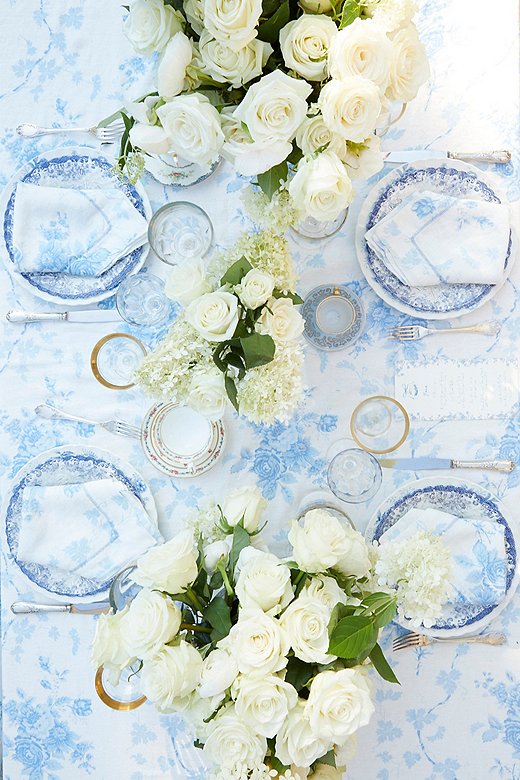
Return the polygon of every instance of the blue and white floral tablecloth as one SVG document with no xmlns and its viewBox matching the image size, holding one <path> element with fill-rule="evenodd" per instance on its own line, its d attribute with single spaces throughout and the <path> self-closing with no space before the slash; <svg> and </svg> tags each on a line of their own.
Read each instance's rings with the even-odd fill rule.
<svg viewBox="0 0 520 780">
<path fill-rule="evenodd" d="M 148 481 L 156 497 L 163 533 L 173 534 L 184 512 L 213 495 L 217 499 L 238 482 L 257 484 L 270 501 L 268 535 L 282 545 L 290 517 L 305 493 L 324 485 L 326 453 L 331 443 L 347 434 L 349 415 L 360 398 L 375 393 L 392 394 L 395 362 L 424 355 L 467 359 L 518 355 L 520 340 L 519 266 L 494 301 L 461 321 L 465 324 L 493 318 L 503 322 L 499 337 L 434 338 L 402 345 L 384 340 L 386 331 L 406 318 L 379 301 L 361 276 L 354 252 L 353 231 L 366 187 L 355 200 L 343 230 L 331 240 L 315 244 L 291 238 L 303 294 L 324 281 L 344 283 L 362 297 L 367 314 L 366 332 L 350 351 L 326 354 L 307 348 L 305 403 L 288 426 L 256 427 L 229 416 L 227 449 L 216 468 L 200 479 L 177 481 L 164 477 L 147 462 L 138 444 L 88 426 L 35 419 L 34 405 L 47 401 L 85 415 L 138 421 L 151 402 L 138 390 L 115 392 L 99 386 L 90 372 L 89 356 L 94 343 L 111 328 L 106 324 L 2 324 L 0 435 L 0 473 L 2 494 L 17 471 L 34 454 L 60 444 L 86 444 L 104 448 L 130 461 Z M 34 597 L 4 549 L 2 553 L 2 622 L 3 764 L 5 780 L 141 780 L 155 778 L 202 780 L 205 772 L 195 769 L 188 737 L 178 717 L 160 716 L 150 704 L 125 714 L 107 709 L 95 695 L 89 652 L 95 618 L 70 616 L 12 616 L 11 602 Z M 376 683 L 376 712 L 369 726 L 360 731 L 358 752 L 348 769 L 351 780 L 520 779 L 520 597 L 519 593 L 493 627 L 508 635 L 506 647 L 448 646 L 409 651 L 390 657 L 402 686 Z M 117 108 L 124 98 L 146 93 L 154 64 L 135 55 L 121 32 L 122 7 L 102 0 L 78 0 L 75 4 L 49 0 L 4 0 L 1 10 L 0 133 L 0 182 L 3 186 L 21 165 L 41 151 L 72 143 L 71 136 L 21 140 L 13 130 L 23 120 L 46 125 L 92 124 Z M 385 139 L 385 148 L 513 149 L 514 164 L 489 167 L 489 173 L 511 202 L 518 202 L 518 11 L 514 0 L 495 6 L 483 0 L 428 0 L 419 14 L 419 27 L 431 58 L 432 78 Z M 497 456 L 520 461 L 520 419 L 416 423 L 399 455 L 436 455 L 471 458 Z M 183 193 L 145 181 L 154 209 L 167 201 L 187 197 L 206 208 L 215 223 L 217 243 L 224 246 L 250 225 L 238 193 L 246 184 L 225 165 L 210 180 Z M 520 509 L 520 467 L 510 475 L 476 472 L 473 478 L 502 498 L 512 518 Z M 2 309 L 48 310 L 50 306 L 15 287 L 4 270 L 0 270 Z M 383 486 L 371 505 L 357 507 L 351 516 L 362 531 L 378 503 L 412 475 L 385 470 Z M 151 344 L 155 335 L 142 331 L 139 336 Z M 152 271 L 165 275 L 158 261 L 152 261 Z"/>
</svg>

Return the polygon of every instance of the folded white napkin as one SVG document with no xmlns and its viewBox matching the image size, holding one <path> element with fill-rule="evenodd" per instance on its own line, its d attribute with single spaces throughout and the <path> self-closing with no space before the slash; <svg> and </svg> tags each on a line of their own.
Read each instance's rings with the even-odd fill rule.
<svg viewBox="0 0 520 780">
<path fill-rule="evenodd" d="M 510 232 L 510 214 L 507 205 L 466 199 L 462 199 L 427 191 L 414 193 L 365 233 L 366 242 L 392 273 L 408 286 L 414 287 L 438 285 L 442 283 L 453 284 L 473 283 L 480 284 L 497 284 L 502 280 Z"/>
<path fill-rule="evenodd" d="M 79 276 L 98 276 L 108 269 L 118 260 L 146 242 L 147 238 L 147 222 L 121 190 L 115 188 L 97 189 L 79 189 L 41 186 L 20 182 L 16 188 L 13 218 L 13 235 L 14 261 L 19 272 L 64 273 Z"/>
<path fill-rule="evenodd" d="M 499 603 L 505 595 L 507 578 L 507 565 L 503 526 L 491 521 L 465 517 L 460 518 L 445 512 L 431 508 L 425 509 L 411 509 L 393 526 L 382 535 L 379 540 L 382 545 L 387 541 L 404 541 L 419 531 L 427 531 L 441 536 L 444 543 L 452 553 L 453 561 L 453 576 L 452 583 L 455 592 L 449 603 L 460 603 L 485 606 Z"/>
<path fill-rule="evenodd" d="M 29 486 L 24 489 L 17 558 L 23 561 L 41 565 L 70 574 L 74 574 L 96 581 L 105 582 L 153 545 L 165 541 L 150 519 L 139 499 L 118 481 L 111 479 L 102 479 L 91 482 L 51 486 Z"/>
</svg>

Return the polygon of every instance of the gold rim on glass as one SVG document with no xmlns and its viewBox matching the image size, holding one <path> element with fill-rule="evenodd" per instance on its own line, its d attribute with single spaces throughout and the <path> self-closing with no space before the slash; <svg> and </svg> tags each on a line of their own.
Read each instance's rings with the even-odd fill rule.
<svg viewBox="0 0 520 780">
<path fill-rule="evenodd" d="M 103 672 L 103 666 L 100 666 L 97 671 L 95 677 L 95 688 L 98 695 L 102 702 L 109 707 L 115 710 L 122 711 L 129 711 L 135 709 L 145 703 L 147 699 L 142 695 L 137 699 L 127 702 L 119 701 L 110 696 L 103 686 L 102 676 Z"/>
<path fill-rule="evenodd" d="M 376 454 L 386 454 L 399 448 L 404 442 L 409 434 L 410 426 L 410 418 L 404 406 L 397 400 L 389 396 L 377 395 L 366 398 L 355 407 L 350 419 L 350 429 L 353 439 L 360 448 L 369 453 Z M 369 448 L 361 442 L 356 433 L 354 423 L 355 418 L 361 407 L 370 401 L 388 401 L 398 407 L 403 414 L 404 424 L 404 430 L 402 436 L 396 444 L 388 448 L 382 449 L 377 449 Z"/>
<path fill-rule="evenodd" d="M 138 383 L 134 382 L 124 385 L 117 385 L 109 382 L 101 373 L 98 366 L 98 357 L 101 350 L 108 341 L 117 338 L 126 338 L 136 343 L 141 349 L 145 357 L 147 353 L 146 348 L 142 342 L 133 335 L 120 332 L 109 334 L 100 339 L 95 345 L 92 351 L 90 361 L 91 369 L 94 376 L 99 383 L 108 388 L 118 390 L 128 389 L 133 387 Z"/>
</svg>

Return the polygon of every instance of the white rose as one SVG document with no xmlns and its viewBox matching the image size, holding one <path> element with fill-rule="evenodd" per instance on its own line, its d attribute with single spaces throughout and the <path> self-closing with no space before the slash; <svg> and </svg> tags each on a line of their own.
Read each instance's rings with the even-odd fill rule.
<svg viewBox="0 0 520 780">
<path fill-rule="evenodd" d="M 255 39 L 240 49 L 235 49 L 220 41 L 216 40 L 205 30 L 200 37 L 199 50 L 205 72 L 218 82 L 228 83 L 237 88 L 260 76 L 269 56 L 273 50 L 271 44 Z"/>
<path fill-rule="evenodd" d="M 211 104 L 207 97 L 197 93 L 176 96 L 156 110 L 164 129 L 178 154 L 187 160 L 205 166 L 209 166 L 218 158 L 220 149 L 225 139 L 221 129 L 218 111 Z"/>
<path fill-rule="evenodd" d="M 218 563 L 222 560 L 224 564 L 226 564 L 229 556 L 230 549 L 232 542 L 232 536 L 230 535 L 224 539 L 215 541 L 209 544 L 204 547 L 204 568 L 208 573 L 212 573 L 216 568 Z"/>
<path fill-rule="evenodd" d="M 372 134 L 375 129 L 381 109 L 381 100 L 379 90 L 375 83 L 360 76 L 350 76 L 341 80 L 333 80 L 329 82 L 322 88 L 318 101 L 325 122 L 332 132 L 336 133 L 347 140 L 360 142 Z"/>
<path fill-rule="evenodd" d="M 364 0 L 363 7 L 364 13 L 372 18 L 381 28 L 387 32 L 391 32 L 408 24 L 412 19 L 416 11 L 416 5 L 414 0 L 386 0 L 382 3 L 381 0 Z"/>
<path fill-rule="evenodd" d="M 287 606 L 293 598 L 294 594 L 291 584 L 290 569 L 273 554 L 264 552 L 249 546 L 241 551 L 237 564 L 238 576 L 235 589 L 242 608 L 256 607 L 273 616 L 277 614 Z"/>
<path fill-rule="evenodd" d="M 242 279 L 239 285 L 235 286 L 235 291 L 244 306 L 250 309 L 255 309 L 265 304 L 271 296 L 273 292 L 275 282 L 271 274 L 256 268 L 251 268 Z"/>
<path fill-rule="evenodd" d="M 309 216 L 319 221 L 330 221 L 336 219 L 343 209 L 347 208 L 353 197 L 353 189 L 345 167 L 337 155 L 333 152 L 325 151 L 314 158 L 301 160 L 296 173 L 289 183 L 288 190 L 296 209 L 305 216 Z"/>
<path fill-rule="evenodd" d="M 177 711 L 184 708 L 186 704 L 185 700 L 195 689 L 199 683 L 202 659 L 199 653 L 192 645 L 181 639 L 177 645 L 172 646 L 166 645 L 153 657 L 144 661 L 141 676 L 141 691 L 160 711 L 167 712 Z"/>
<path fill-rule="evenodd" d="M 171 146 L 170 140 L 161 126 L 157 125 L 149 125 L 138 122 L 131 127 L 129 134 L 129 138 L 132 145 L 149 154 L 164 154 L 168 152 Z"/>
<path fill-rule="evenodd" d="M 347 156 L 347 143 L 344 138 L 335 134 L 328 128 L 323 119 L 321 112 L 305 119 L 298 130 L 296 137 L 296 142 L 305 156 L 313 155 L 319 150 L 326 148 L 327 151 L 335 152 L 342 161 Z"/>
<path fill-rule="evenodd" d="M 209 33 L 215 38 L 238 50 L 245 46 L 257 36 L 257 26 L 262 10 L 262 0 L 204 0 L 203 10 L 204 24 Z"/>
<path fill-rule="evenodd" d="M 344 768 L 336 768 L 326 764 L 317 763 L 313 772 L 309 777 L 309 780 L 342 780 L 344 776 Z"/>
<path fill-rule="evenodd" d="M 358 746 L 358 734 L 354 733 L 341 745 L 335 745 L 334 750 L 337 766 L 346 766 L 353 759 L 357 752 Z"/>
<path fill-rule="evenodd" d="M 301 595 L 292 602 L 282 614 L 280 622 L 289 637 L 295 656 L 304 662 L 311 663 L 327 664 L 334 660 L 336 656 L 328 654 L 329 639 L 328 628 L 331 614 L 329 609 L 321 602 L 306 596 Z"/>
<path fill-rule="evenodd" d="M 318 674 L 311 683 L 309 697 L 305 706 L 305 713 L 309 720 L 312 730 L 318 738 L 341 745 L 346 741 L 348 737 L 361 727 L 368 724 L 374 709 L 370 694 L 370 689 L 366 674 L 361 670 L 353 668 L 348 668 L 338 671 L 325 671 Z"/>
<path fill-rule="evenodd" d="M 96 630 L 91 649 L 91 660 L 96 669 L 103 665 L 106 668 L 111 669 L 116 672 L 120 671 L 124 668 L 133 660 L 123 642 L 120 629 L 121 622 L 127 613 L 129 609 L 127 605 L 123 610 L 119 611 L 114 614 L 101 614 L 98 619 L 96 625 Z"/>
<path fill-rule="evenodd" d="M 428 80 L 430 73 L 429 65 L 425 49 L 418 36 L 415 26 L 412 24 L 392 35 L 392 55 L 390 67 L 390 78 L 386 95 L 392 100 L 407 102 L 416 97 L 419 87 Z"/>
<path fill-rule="evenodd" d="M 231 293 L 219 290 L 214 292 L 205 294 L 190 303 L 186 310 L 186 319 L 200 334 L 204 338 L 209 341 L 220 342 L 231 339 L 238 323 L 239 315 L 237 297 Z"/>
<path fill-rule="evenodd" d="M 142 589 L 132 601 L 129 609 L 121 622 L 121 634 L 122 640 L 128 651 L 129 655 L 142 659 L 148 659 L 157 652 L 177 635 L 181 622 L 181 612 L 177 605 L 168 597 L 156 590 Z"/>
<path fill-rule="evenodd" d="M 372 20 L 362 20 L 357 17 L 354 22 L 339 32 L 332 42 L 329 53 L 328 64 L 329 75 L 336 80 L 358 75 L 370 80 L 376 84 L 384 92 L 388 83 L 390 62 L 392 54 L 392 46 L 385 32 Z"/>
<path fill-rule="evenodd" d="M 384 164 L 384 157 L 381 151 L 381 141 L 377 136 L 373 135 L 361 144 L 357 144 L 347 143 L 347 154 L 343 160 L 347 167 L 348 172 L 351 179 L 368 179 L 380 170 L 381 170 Z"/>
<path fill-rule="evenodd" d="M 201 34 L 204 28 L 203 21 L 203 0 L 184 0 L 183 5 L 184 9 L 184 13 L 189 23 L 197 35 Z"/>
<path fill-rule="evenodd" d="M 182 29 L 183 16 L 170 6 L 164 4 L 163 0 L 133 0 L 130 6 L 129 13 L 123 25 L 124 32 L 136 51 L 147 56 L 154 51 L 161 51 L 173 35 Z"/>
<path fill-rule="evenodd" d="M 253 769 L 262 763 L 267 751 L 267 745 L 266 738 L 254 733 L 252 729 L 242 722 L 236 713 L 235 706 L 231 705 L 220 711 L 210 723 L 210 731 L 203 748 L 204 755 L 216 766 L 222 771 L 226 767 L 234 767 L 238 765 L 248 769 Z"/>
<path fill-rule="evenodd" d="M 231 629 L 226 640 L 226 647 L 233 655 L 240 671 L 244 674 L 252 673 L 263 674 L 279 671 L 285 667 L 287 663 L 286 655 L 289 649 L 289 641 L 278 621 L 258 609 L 251 608 L 241 610 L 237 622 Z"/>
<path fill-rule="evenodd" d="M 131 577 L 133 581 L 145 587 L 156 588 L 172 594 L 181 593 L 194 582 L 198 574 L 197 563 L 197 550 L 192 531 L 182 531 L 167 542 L 152 548 L 137 560 L 136 568 Z"/>
<path fill-rule="evenodd" d="M 182 708 L 182 718 L 188 727 L 192 735 L 203 743 L 206 739 L 210 730 L 209 720 L 222 700 L 220 696 L 217 697 L 203 698 L 198 694 L 198 689 L 181 701 L 187 705 Z"/>
<path fill-rule="evenodd" d="M 220 648 L 216 648 L 207 655 L 202 664 L 198 689 L 198 695 L 204 698 L 217 697 L 223 698 L 224 692 L 231 686 L 238 674 L 238 668 L 234 659 L 228 652 Z"/>
<path fill-rule="evenodd" d="M 339 586 L 336 580 L 332 577 L 320 575 L 307 580 L 301 592 L 314 600 L 319 601 L 327 607 L 331 611 L 338 603 L 347 604 L 347 595 Z"/>
<path fill-rule="evenodd" d="M 274 141 L 279 140 L 287 142 L 292 140 L 306 115 L 308 106 L 306 100 L 312 90 L 312 86 L 305 81 L 293 78 L 278 70 L 276 70 L 262 78 L 248 89 L 247 94 L 235 110 L 234 115 L 238 120 L 245 123 L 254 141 Z"/>
<path fill-rule="evenodd" d="M 182 32 L 177 32 L 167 45 L 159 61 L 157 73 L 157 89 L 161 97 L 168 100 L 181 93 L 185 87 L 185 82 L 186 70 L 191 62 L 193 57 L 193 50 L 191 40 Z"/>
<path fill-rule="evenodd" d="M 261 516 L 267 505 L 267 501 L 263 497 L 258 488 L 250 486 L 244 486 L 228 494 L 221 504 L 221 508 L 225 519 L 230 526 L 236 526 L 239 522 L 243 522 L 243 526 L 248 533 L 252 534 L 257 530 Z"/>
<path fill-rule="evenodd" d="M 326 753 L 332 746 L 331 742 L 320 739 L 313 731 L 309 721 L 305 715 L 305 700 L 299 699 L 297 705 L 290 711 L 288 716 L 278 733 L 276 739 L 276 756 L 284 765 L 293 763 L 298 766 L 309 766 L 318 758 Z"/>
<path fill-rule="evenodd" d="M 222 157 L 232 164 L 236 171 L 244 176 L 252 176 L 265 172 L 286 159 L 293 149 L 290 142 L 278 140 L 269 140 L 257 142 L 253 142 L 250 135 L 232 113 L 225 108 L 221 114 L 222 128 L 225 136 L 225 140 L 221 150 Z"/>
<path fill-rule="evenodd" d="M 350 527 L 345 527 L 344 531 L 348 542 L 348 549 L 346 553 L 337 563 L 336 567 L 339 571 L 347 576 L 352 575 L 361 578 L 368 575 L 371 567 L 371 563 L 369 553 L 369 549 L 362 534 Z"/>
<path fill-rule="evenodd" d="M 179 302 L 182 306 L 186 306 L 194 300 L 200 297 L 210 291 L 211 287 L 205 276 L 205 271 L 202 259 L 197 261 L 176 266 L 172 269 L 167 279 L 165 287 L 166 295 L 171 298 Z"/>
<path fill-rule="evenodd" d="M 127 113 L 138 122 L 148 125 L 152 124 L 152 126 L 157 119 L 155 109 L 156 105 L 159 99 L 158 96 L 149 95 L 140 101 L 123 101 L 123 105 Z"/>
<path fill-rule="evenodd" d="M 281 727 L 287 716 L 289 710 L 295 706 L 298 700 L 298 695 L 295 688 L 276 675 L 260 676 L 241 676 L 239 680 L 238 691 L 235 704 L 236 713 L 240 720 L 252 728 L 255 732 L 266 737 L 274 737 Z"/>
<path fill-rule="evenodd" d="M 224 413 L 228 404 L 228 398 L 225 387 L 224 376 L 216 367 L 214 369 L 204 370 L 205 369 L 195 370 L 193 373 L 186 402 L 192 409 L 207 417 L 212 420 L 218 420 Z"/>
<path fill-rule="evenodd" d="M 338 32 L 336 24 L 327 16 L 312 14 L 304 14 L 297 19 L 286 24 L 279 33 L 280 45 L 286 67 L 311 81 L 320 81 L 325 78 L 327 65 L 327 55 L 332 42 Z"/>
<path fill-rule="evenodd" d="M 293 341 L 299 337 L 303 332 L 305 324 L 303 318 L 297 310 L 296 306 L 292 302 L 290 298 L 270 298 L 257 322 L 256 329 L 259 333 L 265 333 L 271 335 L 275 341 L 282 342 L 288 342 Z"/>
<path fill-rule="evenodd" d="M 302 9 L 306 12 L 315 14 L 326 13 L 332 10 L 333 6 L 331 0 L 299 0 L 299 4 Z"/>
<path fill-rule="evenodd" d="M 337 518 L 325 510 L 321 509 L 314 509 L 307 512 L 304 517 L 303 526 L 294 520 L 287 537 L 293 548 L 294 558 L 300 568 L 304 571 L 311 573 L 322 572 L 333 567 L 348 553 L 350 546 L 344 527 Z"/>
</svg>

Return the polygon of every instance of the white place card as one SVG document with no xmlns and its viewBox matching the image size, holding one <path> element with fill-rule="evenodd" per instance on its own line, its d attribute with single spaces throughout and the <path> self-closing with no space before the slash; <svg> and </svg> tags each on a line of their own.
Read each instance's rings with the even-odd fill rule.
<svg viewBox="0 0 520 780">
<path fill-rule="evenodd" d="M 423 420 L 458 419 L 488 419 L 509 417 L 520 398 L 520 368 L 517 362 L 504 359 L 494 359 L 474 361 L 460 361 L 436 358 L 438 359 L 400 363 L 396 368 L 395 396 L 406 408 L 411 419 Z"/>
</svg>

